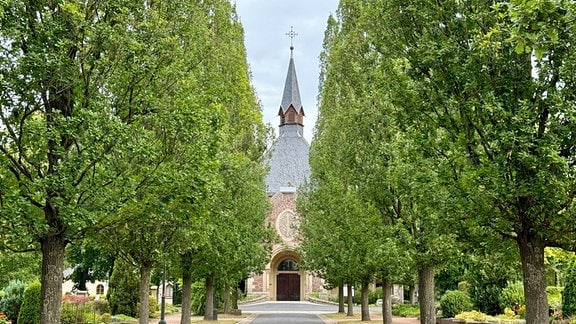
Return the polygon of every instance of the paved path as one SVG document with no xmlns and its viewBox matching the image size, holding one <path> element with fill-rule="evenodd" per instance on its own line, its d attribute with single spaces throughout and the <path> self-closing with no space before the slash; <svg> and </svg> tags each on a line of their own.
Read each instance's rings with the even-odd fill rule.
<svg viewBox="0 0 576 324">
<path fill-rule="evenodd" d="M 250 305 L 240 305 L 243 314 L 252 314 L 244 319 L 238 319 L 238 323 L 243 324 L 291 324 L 302 323 L 306 324 L 337 323 L 337 321 L 329 319 L 322 314 L 337 313 L 337 306 L 333 305 L 319 304 L 307 302 L 274 302 L 269 301 Z M 411 318 L 393 317 L 393 324 L 420 324 L 419 320 L 415 318 Z M 172 314 L 166 315 L 165 318 L 167 324 L 180 324 L 181 313 Z M 369 310 L 378 314 L 370 315 L 373 320 L 381 319 L 379 307 L 373 307 Z M 157 324 L 160 319 L 150 320 L 150 324 Z M 220 314 L 218 319 L 224 319 L 226 315 Z M 361 308 L 357 308 L 354 312 L 359 313 Z"/>
<path fill-rule="evenodd" d="M 238 307 L 242 310 L 242 312 L 263 314 L 266 313 L 295 313 L 318 314 L 336 313 L 338 309 L 338 305 L 320 304 L 303 301 L 291 302 L 276 302 L 268 301 L 250 305 L 242 305 Z"/>
<path fill-rule="evenodd" d="M 247 313 L 256 314 L 255 318 L 244 321 L 243 323 L 260 324 L 295 324 L 299 323 L 312 324 L 318 324 L 327 323 L 324 318 L 318 315 L 337 312 L 337 306 L 332 305 L 309 303 L 311 302 L 264 302 L 256 304 L 241 306 L 242 311 Z"/>
<path fill-rule="evenodd" d="M 297 324 L 301 323 L 310 324 L 322 324 L 326 322 L 319 317 L 319 316 L 314 314 L 298 313 L 268 313 L 256 315 L 256 318 L 248 323 L 255 324 Z"/>
</svg>

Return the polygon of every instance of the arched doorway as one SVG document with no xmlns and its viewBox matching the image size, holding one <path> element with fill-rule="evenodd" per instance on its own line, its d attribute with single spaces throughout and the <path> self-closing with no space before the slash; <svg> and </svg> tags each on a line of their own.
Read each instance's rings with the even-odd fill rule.
<svg viewBox="0 0 576 324">
<path fill-rule="evenodd" d="M 289 258 L 283 260 L 279 263 L 277 268 L 276 285 L 276 301 L 300 301 L 300 276 L 297 262 L 294 260 Z"/>
</svg>

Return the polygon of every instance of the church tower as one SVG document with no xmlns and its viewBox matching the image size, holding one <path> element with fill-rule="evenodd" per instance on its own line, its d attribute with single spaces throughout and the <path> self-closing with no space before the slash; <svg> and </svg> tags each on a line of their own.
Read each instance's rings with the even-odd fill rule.
<svg viewBox="0 0 576 324">
<path fill-rule="evenodd" d="M 281 191 L 290 188 L 294 191 L 309 178 L 310 172 L 308 157 L 309 151 L 309 145 L 303 136 L 304 118 L 304 110 L 301 99 L 300 94 L 293 55 L 293 46 L 290 47 L 291 53 L 283 93 L 278 115 L 280 119 L 279 126 L 279 135 L 271 148 L 271 154 L 268 164 L 270 170 L 266 178 L 267 191 L 269 196 Z"/>
<path fill-rule="evenodd" d="M 267 193 L 273 208 L 267 217 L 267 224 L 277 230 L 281 243 L 274 245 L 271 258 L 262 275 L 255 275 L 249 279 L 247 283 L 248 293 L 252 295 L 261 295 L 269 300 L 286 301 L 293 301 L 306 300 L 311 292 L 324 292 L 322 280 L 314 275 L 299 268 L 301 259 L 296 249 L 298 245 L 297 236 L 297 228 L 299 224 L 299 217 L 296 211 L 296 197 L 298 188 L 308 180 L 310 175 L 309 156 L 309 143 L 303 138 L 304 116 L 304 108 L 301 100 L 293 54 L 294 47 L 290 46 L 291 53 L 282 98 L 278 112 L 279 120 L 278 138 L 274 142 L 270 149 L 270 155 L 267 161 L 269 172 L 265 180 L 267 189 Z M 292 31 L 286 35 L 292 37 L 297 35 Z"/>
</svg>

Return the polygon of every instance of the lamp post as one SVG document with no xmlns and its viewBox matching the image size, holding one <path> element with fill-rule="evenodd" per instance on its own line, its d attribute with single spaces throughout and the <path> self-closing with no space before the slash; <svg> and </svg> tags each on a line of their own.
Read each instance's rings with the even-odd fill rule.
<svg viewBox="0 0 576 324">
<path fill-rule="evenodd" d="M 165 297 L 166 277 L 166 263 L 164 263 L 163 272 L 162 288 L 161 305 L 161 311 L 159 324 L 166 324 L 165 317 Z"/>
</svg>

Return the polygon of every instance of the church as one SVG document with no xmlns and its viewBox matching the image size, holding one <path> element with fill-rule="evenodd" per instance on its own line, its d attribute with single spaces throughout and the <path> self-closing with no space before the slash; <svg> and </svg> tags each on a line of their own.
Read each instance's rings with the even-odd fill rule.
<svg viewBox="0 0 576 324">
<path fill-rule="evenodd" d="M 306 300 L 311 293 L 327 293 L 323 286 L 323 280 L 306 271 L 299 268 L 300 256 L 296 251 L 297 244 L 296 233 L 299 222 L 299 218 L 296 212 L 296 198 L 298 187 L 304 183 L 310 176 L 309 155 L 309 144 L 303 136 L 304 118 L 305 114 L 300 95 L 293 55 L 294 46 L 290 46 L 291 52 L 286 79 L 280 106 L 278 113 L 279 119 L 278 137 L 271 146 L 267 163 L 270 170 L 265 180 L 269 199 L 273 207 L 267 218 L 267 223 L 275 228 L 282 242 L 274 245 L 271 259 L 262 274 L 254 275 L 247 281 L 247 291 L 249 295 L 267 297 L 268 300 L 279 301 L 297 301 Z"/>
</svg>

